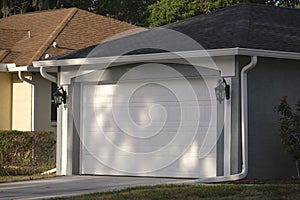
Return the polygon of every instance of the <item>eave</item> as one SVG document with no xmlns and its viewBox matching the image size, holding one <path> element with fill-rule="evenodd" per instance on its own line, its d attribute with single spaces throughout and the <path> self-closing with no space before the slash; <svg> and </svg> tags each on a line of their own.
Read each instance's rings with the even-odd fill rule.
<svg viewBox="0 0 300 200">
<path fill-rule="evenodd" d="M 173 52 L 162 53 L 146 54 L 134 55 L 118 56 L 106 57 L 84 58 L 79 58 L 59 60 L 46 60 L 33 62 L 33 67 L 55 67 L 87 65 L 103 64 L 116 63 L 123 64 L 137 62 L 158 62 L 164 60 L 168 60 L 182 58 L 200 58 L 211 57 L 240 55 L 247 56 L 253 56 L 264 57 L 285 59 L 300 60 L 300 53 L 290 52 L 275 51 L 255 49 L 237 48 L 228 48 L 224 49 L 202 50 L 189 51 Z"/>
</svg>

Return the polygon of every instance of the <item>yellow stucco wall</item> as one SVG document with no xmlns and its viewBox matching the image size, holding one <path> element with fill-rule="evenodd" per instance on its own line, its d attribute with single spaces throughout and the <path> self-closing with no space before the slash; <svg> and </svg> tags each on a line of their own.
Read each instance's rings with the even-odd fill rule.
<svg viewBox="0 0 300 200">
<path fill-rule="evenodd" d="M 31 104 L 32 92 L 32 87 L 29 83 L 23 82 L 18 78 L 17 74 L 13 74 L 12 77 L 12 129 L 14 130 L 27 131 L 33 130 L 31 128 L 31 116 L 32 108 L 31 110 L 32 102 Z M 31 78 L 27 74 L 26 78 Z"/>
<path fill-rule="evenodd" d="M 1 93 L 0 104 L 0 130 L 8 130 L 12 129 L 15 130 L 28 131 L 32 130 L 32 87 L 30 84 L 21 81 L 16 73 L 0 72 L 0 89 Z M 36 118 L 36 130 L 43 130 L 56 132 L 56 127 L 51 122 L 51 82 L 43 78 L 37 73 L 33 74 L 27 73 L 24 77 L 31 79 L 35 82 L 36 86 L 35 92 L 36 94 L 35 108 Z"/>
<path fill-rule="evenodd" d="M 11 73 L 4 72 L 0 72 L 0 89 L 1 93 L 0 104 L 0 130 L 10 130 L 11 128 L 11 109 L 12 103 L 11 105 L 12 89 L 12 77 Z"/>
</svg>

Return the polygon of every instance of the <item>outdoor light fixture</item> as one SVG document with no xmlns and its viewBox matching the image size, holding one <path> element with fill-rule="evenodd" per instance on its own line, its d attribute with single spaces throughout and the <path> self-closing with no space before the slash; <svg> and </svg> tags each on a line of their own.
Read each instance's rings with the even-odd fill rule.
<svg viewBox="0 0 300 200">
<path fill-rule="evenodd" d="M 217 100 L 221 105 L 223 101 L 225 97 L 227 101 L 228 100 L 230 99 L 230 84 L 229 86 L 224 78 L 223 81 L 221 80 L 218 81 L 218 85 L 215 89 L 216 96 Z"/>
<path fill-rule="evenodd" d="M 54 103 L 58 108 L 62 103 L 65 104 L 66 104 L 66 98 L 67 94 L 65 90 L 64 91 L 63 87 L 59 87 L 61 88 L 57 88 L 57 89 L 53 94 L 53 99 Z"/>
</svg>

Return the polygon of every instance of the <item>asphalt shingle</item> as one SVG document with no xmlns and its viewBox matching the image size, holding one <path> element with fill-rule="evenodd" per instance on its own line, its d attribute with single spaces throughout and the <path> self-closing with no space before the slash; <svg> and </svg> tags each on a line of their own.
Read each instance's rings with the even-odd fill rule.
<svg viewBox="0 0 300 200">
<path fill-rule="evenodd" d="M 300 9 L 285 8 L 255 4 L 242 3 L 217 11 L 183 20 L 164 26 L 163 29 L 154 29 L 150 30 L 113 41 L 96 46 L 86 48 L 58 58 L 61 59 L 89 57 L 104 56 L 121 56 L 119 48 L 123 46 L 124 50 L 129 48 L 124 46 L 135 46 L 132 41 L 136 41 L 136 43 L 145 43 L 144 48 L 141 44 L 138 49 L 132 49 L 135 51 L 127 51 L 127 54 L 154 53 L 171 50 L 167 49 L 159 49 L 151 48 L 145 44 L 152 43 L 154 48 L 158 42 L 163 42 L 172 47 L 172 51 L 198 50 L 201 49 L 217 49 L 238 47 L 243 48 L 259 49 L 276 51 L 295 52 L 300 53 Z M 175 31 L 198 43 L 200 45 L 185 45 L 177 38 L 176 34 L 172 33 L 168 35 L 164 35 L 165 29 Z M 163 41 L 160 37 L 164 37 Z"/>
<path fill-rule="evenodd" d="M 117 35 L 125 32 L 125 34 L 132 34 L 136 32 L 143 31 L 144 29 L 122 22 L 75 8 L 71 8 L 67 9 L 62 9 L 47 11 L 29 13 L 16 15 L 6 18 L 0 19 L 0 49 L 6 50 L 6 56 L 2 51 L 0 58 L 0 63 L 16 63 L 18 66 L 23 65 L 29 65 L 33 62 L 44 58 L 45 54 L 56 56 L 68 53 L 72 51 L 100 43 L 104 42 Z M 51 47 L 54 41 L 59 42 L 59 48 Z"/>
</svg>

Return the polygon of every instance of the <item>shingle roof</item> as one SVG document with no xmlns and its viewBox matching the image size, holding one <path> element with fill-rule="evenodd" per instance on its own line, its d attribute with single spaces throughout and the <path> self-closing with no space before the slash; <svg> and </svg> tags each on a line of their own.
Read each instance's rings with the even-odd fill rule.
<svg viewBox="0 0 300 200">
<path fill-rule="evenodd" d="M 237 47 L 268 50 L 292 52 L 300 52 L 300 9 L 285 8 L 255 4 L 237 4 L 237 5 L 223 9 L 219 11 L 208 14 L 195 17 L 172 24 L 167 27 L 185 34 L 191 37 L 200 43 L 204 48 L 209 49 L 224 48 Z"/>
<path fill-rule="evenodd" d="M 68 9 L 63 9 L 47 11 L 22 14 L 0 19 L 0 48 L 7 51 L 0 51 L 0 63 L 15 63 L 18 65 L 31 65 L 31 62 L 43 59 L 46 53 L 56 56 L 68 53 L 69 52 L 103 42 L 121 33 L 130 34 L 137 32 L 143 31 L 144 29 L 122 22 L 75 8 Z M 59 42 L 59 48 L 51 47 L 54 41 Z M 30 31 L 30 39 L 28 31 Z"/>
<path fill-rule="evenodd" d="M 300 52 L 300 9 L 285 8 L 253 4 L 242 3 L 207 14 L 197 16 L 162 27 L 173 30 L 190 37 L 201 45 L 205 49 L 211 49 L 232 48 L 236 47 L 290 52 Z M 59 59 L 78 58 L 87 56 L 91 57 L 100 56 L 117 56 L 121 54 L 119 50 L 122 45 L 124 49 L 128 49 L 125 45 L 130 45 L 134 46 L 132 41 L 139 43 L 152 43 L 154 47 L 158 43 L 164 42 L 172 46 L 172 51 L 197 50 L 196 45 L 180 45 L 180 39 L 175 37 L 170 39 L 175 34 L 169 35 L 164 35 L 164 29 L 159 30 L 155 29 L 133 35 L 107 43 L 101 44 L 95 51 L 94 47 L 89 47 L 72 53 L 59 58 Z M 149 53 L 154 53 L 159 51 L 147 48 L 146 44 L 144 49 L 136 50 L 126 54 Z"/>
</svg>

